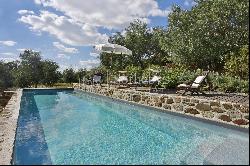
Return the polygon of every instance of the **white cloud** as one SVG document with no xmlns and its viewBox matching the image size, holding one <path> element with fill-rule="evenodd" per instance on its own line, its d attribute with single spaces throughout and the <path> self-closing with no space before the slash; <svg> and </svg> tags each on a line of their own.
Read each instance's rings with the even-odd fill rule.
<svg viewBox="0 0 250 166">
<path fill-rule="evenodd" d="M 76 46 L 91 45 L 99 43 L 107 42 L 108 36 L 104 34 L 104 35 L 100 34 L 95 27 L 88 25 L 90 24 L 85 24 L 77 22 L 74 20 L 64 16 L 59 16 L 53 13 L 46 11 L 41 11 L 40 15 L 39 16 L 33 15 L 27 15 L 23 16 L 18 20 L 24 23 L 28 24 L 31 26 L 29 27 L 32 31 L 41 32 L 47 32 L 55 36 L 62 42 L 71 45 Z"/>
<path fill-rule="evenodd" d="M 83 69 L 84 68 L 89 69 L 99 66 L 100 62 L 101 61 L 97 59 L 95 60 L 83 60 L 79 61 L 79 63 Z"/>
<path fill-rule="evenodd" d="M 52 7 L 62 12 L 66 15 L 75 20 L 82 23 L 87 23 L 93 26 L 99 26 L 108 28 L 112 28 L 116 29 L 123 28 L 135 19 L 146 18 L 149 16 L 167 16 L 169 12 L 169 9 L 161 10 L 158 5 L 158 3 L 154 0 L 112 0 L 91 0 L 87 1 L 75 0 L 39 0 L 41 1 L 36 0 L 36 3 L 41 4 L 46 7 Z"/>
<path fill-rule="evenodd" d="M 18 49 L 17 50 L 17 51 L 22 52 L 23 52 L 28 49 L 23 48 L 20 48 Z"/>
<path fill-rule="evenodd" d="M 40 5 L 41 3 L 41 1 L 39 0 L 34 0 L 35 4 L 36 4 Z"/>
<path fill-rule="evenodd" d="M 103 43 L 107 43 L 108 37 L 106 34 L 103 34 L 98 31 L 99 28 L 106 28 L 111 29 L 120 30 L 128 26 L 130 22 L 134 21 L 136 19 L 140 19 L 145 22 L 150 22 L 149 16 L 159 16 L 164 17 L 168 15 L 170 11 L 168 8 L 164 10 L 160 9 L 156 0 L 120 0 L 122 1 L 114 0 L 91 0 L 87 1 L 75 0 L 34 0 L 35 4 L 41 5 L 46 8 L 51 7 L 64 14 L 60 16 L 54 13 L 46 11 L 41 11 L 39 15 L 35 15 L 33 11 L 20 11 L 20 13 L 26 13 L 18 20 L 24 23 L 29 25 L 29 29 L 39 34 L 43 32 L 47 32 L 52 35 L 53 35 L 63 43 L 74 46 L 86 46 Z"/>
<path fill-rule="evenodd" d="M 11 46 L 13 46 L 17 43 L 15 41 L 7 40 L 5 41 L 0 41 L 0 45 Z"/>
<path fill-rule="evenodd" d="M 184 5 L 190 7 L 188 6 L 192 6 L 196 5 L 196 1 L 195 3 L 194 0 L 185 0 L 184 3 Z"/>
<path fill-rule="evenodd" d="M 34 14 L 34 12 L 33 11 L 25 10 L 20 10 L 19 9 L 18 14 L 22 15 L 27 14 Z"/>
<path fill-rule="evenodd" d="M 62 44 L 58 42 L 53 42 L 53 45 L 62 52 L 67 53 L 78 53 L 79 51 L 75 48 L 68 48 L 66 47 Z"/>
<path fill-rule="evenodd" d="M 64 59 L 68 59 L 69 61 L 70 58 L 71 57 L 64 54 L 59 54 L 58 53 L 57 58 Z"/>
<path fill-rule="evenodd" d="M 3 52 L 5 53 L 0 53 L 1 56 L 15 56 L 17 55 L 11 52 Z"/>
<path fill-rule="evenodd" d="M 35 52 L 41 52 L 40 49 L 36 48 L 37 49 L 27 48 L 18 48 L 20 49 L 15 49 L 19 52 L 24 52 L 26 50 L 31 50 Z"/>
<path fill-rule="evenodd" d="M 18 58 L 1 58 L 0 56 L 0 61 L 2 61 L 6 63 L 9 62 L 18 60 Z"/>
<path fill-rule="evenodd" d="M 95 57 L 99 57 L 100 55 L 98 53 L 90 52 L 90 56 Z"/>
</svg>

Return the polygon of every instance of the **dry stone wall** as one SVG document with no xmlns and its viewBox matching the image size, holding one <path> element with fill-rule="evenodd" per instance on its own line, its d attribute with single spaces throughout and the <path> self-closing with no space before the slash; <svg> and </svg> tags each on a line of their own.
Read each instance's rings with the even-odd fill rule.
<svg viewBox="0 0 250 166">
<path fill-rule="evenodd" d="M 87 85 L 82 88 L 84 91 L 102 95 L 107 96 L 114 98 L 132 102 L 144 105 L 159 108 L 164 111 L 169 111 L 176 112 L 202 118 L 233 125 L 240 126 L 245 128 L 249 128 L 249 105 L 245 105 L 236 103 L 232 103 L 215 100 L 198 99 L 191 96 L 181 96 L 166 94 L 161 94 L 145 92 L 130 90 L 110 88 L 97 86 L 89 86 Z"/>
</svg>

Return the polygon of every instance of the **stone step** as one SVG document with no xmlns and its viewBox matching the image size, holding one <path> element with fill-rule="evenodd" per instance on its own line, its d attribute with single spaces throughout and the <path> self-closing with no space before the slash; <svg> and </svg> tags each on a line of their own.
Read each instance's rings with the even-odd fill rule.
<svg viewBox="0 0 250 166">
<path fill-rule="evenodd" d="M 220 138 L 215 136 L 209 136 L 204 142 L 199 145 L 182 159 L 181 162 L 182 165 L 203 165 L 204 158 L 205 158 L 218 146 L 224 141 Z"/>
<path fill-rule="evenodd" d="M 221 144 L 214 149 L 204 160 L 203 164 L 206 165 L 249 165 L 249 138 L 248 140 L 236 139 L 232 138 L 228 138 Z"/>
</svg>

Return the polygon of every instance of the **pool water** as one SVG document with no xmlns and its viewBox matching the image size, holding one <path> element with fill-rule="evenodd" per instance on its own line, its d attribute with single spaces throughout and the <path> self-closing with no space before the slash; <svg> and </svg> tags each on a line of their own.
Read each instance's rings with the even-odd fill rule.
<svg viewBox="0 0 250 166">
<path fill-rule="evenodd" d="M 114 101 L 108 98 L 100 97 L 83 92 L 77 91 L 43 90 L 25 90 L 22 97 L 13 157 L 13 164 L 219 164 L 249 164 L 249 133 L 229 129 L 182 117 L 180 117 L 138 106 L 122 103 L 118 101 Z"/>
</svg>

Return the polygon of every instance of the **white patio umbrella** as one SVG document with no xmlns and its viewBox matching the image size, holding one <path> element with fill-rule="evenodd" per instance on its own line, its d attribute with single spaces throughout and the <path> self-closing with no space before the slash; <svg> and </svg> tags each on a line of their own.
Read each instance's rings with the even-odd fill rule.
<svg viewBox="0 0 250 166">
<path fill-rule="evenodd" d="M 102 52 L 114 54 L 121 54 L 128 55 L 132 55 L 132 51 L 125 47 L 117 44 L 112 44 L 108 43 L 106 44 L 99 44 L 94 46 L 94 48 L 97 52 L 102 53 Z M 109 79 L 108 74 L 108 70 L 107 73 L 107 83 L 109 87 L 109 82 L 108 77 Z M 112 64 L 112 58 L 111 60 L 111 66 Z"/>
<path fill-rule="evenodd" d="M 103 44 L 95 45 L 94 48 L 96 51 L 110 53 L 119 54 L 132 55 L 132 51 L 123 46 L 117 44 L 113 44 L 107 43 L 109 44 Z"/>
</svg>

